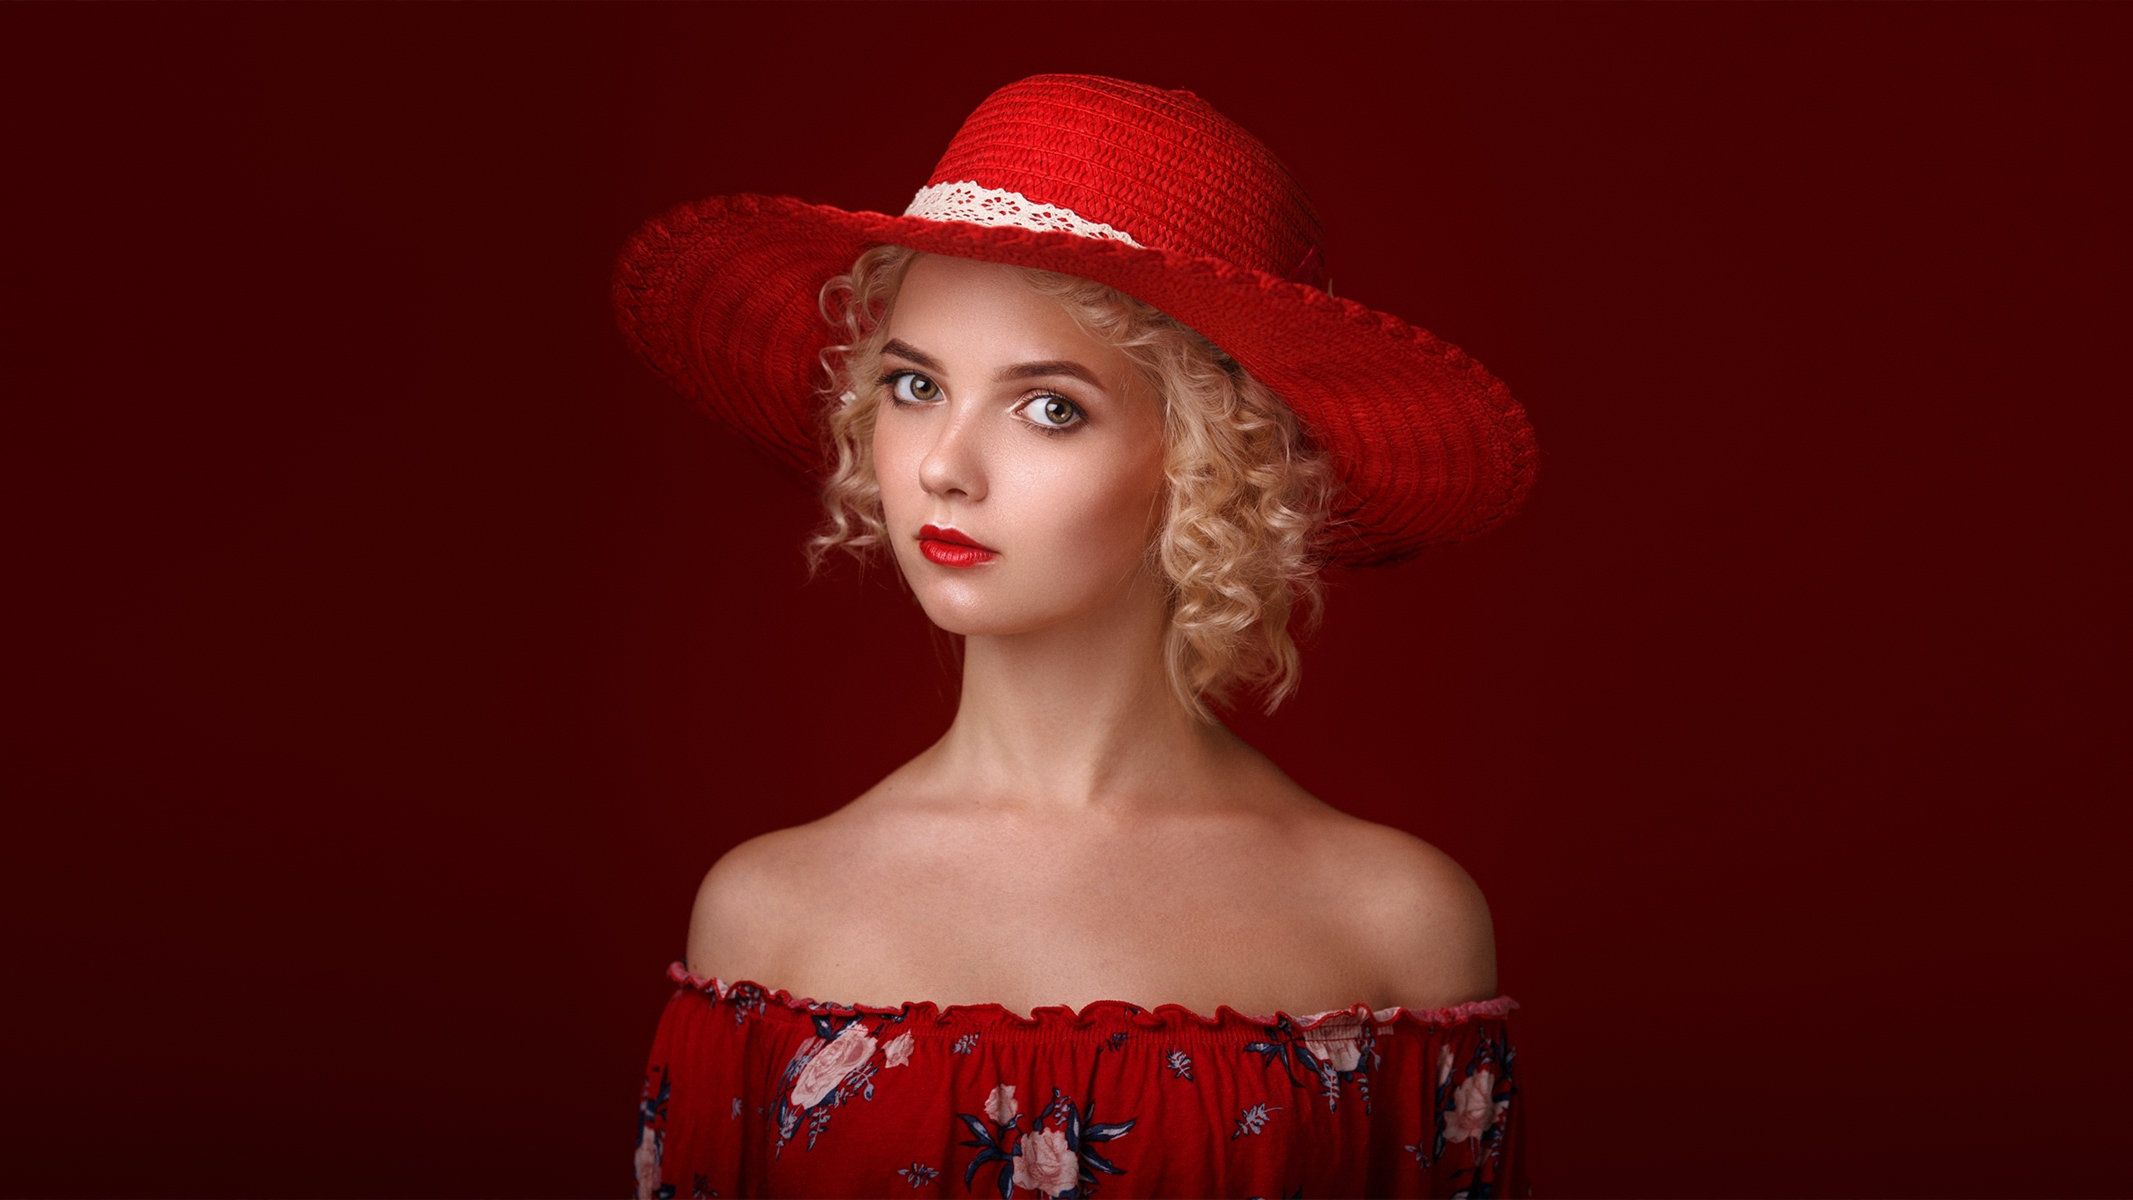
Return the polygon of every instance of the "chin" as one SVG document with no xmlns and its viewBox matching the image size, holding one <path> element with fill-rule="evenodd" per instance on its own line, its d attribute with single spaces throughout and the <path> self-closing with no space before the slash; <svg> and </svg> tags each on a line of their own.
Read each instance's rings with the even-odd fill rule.
<svg viewBox="0 0 2133 1200">
<path fill-rule="evenodd" d="M 915 579 L 907 572 L 906 579 L 930 621 L 945 632 L 965 636 L 1002 636 L 1032 632 L 1069 620 L 1086 606 L 1061 605 L 1057 593 L 1039 599 L 1014 593 L 1028 589 L 1013 588 L 1012 581 L 986 577 L 986 567 L 973 572 L 958 572 L 944 579 L 942 570 L 925 563 L 926 574 Z"/>
<path fill-rule="evenodd" d="M 1054 611 L 1039 613 L 1028 612 L 1021 606 L 964 595 L 951 597 L 929 595 L 922 591 L 919 596 L 921 606 L 932 623 L 946 632 L 962 636 L 1000 636 L 1031 632 L 1059 622 L 1072 614 Z"/>
</svg>

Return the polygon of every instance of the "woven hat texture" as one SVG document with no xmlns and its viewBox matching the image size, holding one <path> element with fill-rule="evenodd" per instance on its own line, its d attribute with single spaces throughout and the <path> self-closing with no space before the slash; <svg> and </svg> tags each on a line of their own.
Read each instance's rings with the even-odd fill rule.
<svg viewBox="0 0 2133 1200">
<path fill-rule="evenodd" d="M 1053 75 L 1028 78 L 993 93 L 967 120 L 905 215 L 851 212 L 783 197 L 732 195 L 684 205 L 644 225 L 622 251 L 612 293 L 622 333 L 650 366 L 722 422 L 813 479 L 825 476 L 821 350 L 838 339 L 816 310 L 819 289 L 869 247 L 881 244 L 1059 272 L 1098 281 L 1158 307 L 1218 345 L 1293 407 L 1315 443 L 1330 452 L 1344 484 L 1322 550 L 1330 564 L 1384 564 L 1487 530 L 1517 510 L 1535 477 L 1535 440 L 1522 408 L 1479 363 L 1429 332 L 1325 291 L 1320 221 L 1300 186 L 1263 144 L 1194 95 L 1098 77 Z"/>
</svg>

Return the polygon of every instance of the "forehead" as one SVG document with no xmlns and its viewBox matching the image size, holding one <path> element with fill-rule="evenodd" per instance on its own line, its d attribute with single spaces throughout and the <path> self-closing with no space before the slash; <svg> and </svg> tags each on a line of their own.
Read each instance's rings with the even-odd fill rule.
<svg viewBox="0 0 2133 1200">
<path fill-rule="evenodd" d="M 922 255 L 910 265 L 888 318 L 889 334 L 937 356 L 947 355 L 997 361 L 1070 357 L 1106 374 L 1129 364 L 1121 353 L 1082 327 L 1059 301 L 1033 290 L 1014 267 L 936 255 Z"/>
</svg>

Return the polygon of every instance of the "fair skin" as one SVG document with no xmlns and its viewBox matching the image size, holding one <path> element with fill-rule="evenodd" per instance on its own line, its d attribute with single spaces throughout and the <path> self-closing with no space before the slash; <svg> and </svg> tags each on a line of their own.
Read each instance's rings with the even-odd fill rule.
<svg viewBox="0 0 2133 1200">
<path fill-rule="evenodd" d="M 1472 880 L 1449 858 L 1409 834 L 1346 816 L 1309 795 L 1219 723 L 1200 720 L 1173 695 L 1163 666 L 1164 589 L 1144 554 L 1159 521 L 1162 474 L 1160 400 L 1127 360 L 1005 267 L 926 255 L 913 264 L 890 315 L 874 460 L 896 560 L 930 619 L 966 639 L 960 708 L 943 738 L 846 807 L 816 822 L 755 838 L 722 857 L 701 885 L 686 957 L 692 971 L 847 1003 L 998 1003 L 1015 1012 L 1108 999 L 1254 1014 L 1319 1012 L 1351 1005 L 1439 1007 L 1495 995 L 1494 951 L 1487 908 Z M 999 554 L 971 568 L 929 560 L 918 533 L 927 525 L 956 530 Z"/>
</svg>

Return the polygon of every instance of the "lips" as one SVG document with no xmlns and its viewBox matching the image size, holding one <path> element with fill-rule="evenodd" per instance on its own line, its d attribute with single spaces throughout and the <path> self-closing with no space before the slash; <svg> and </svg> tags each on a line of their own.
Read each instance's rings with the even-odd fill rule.
<svg viewBox="0 0 2133 1200">
<path fill-rule="evenodd" d="M 974 567 L 998 558 L 998 552 L 982 545 L 958 530 L 927 524 L 919 532 L 919 543 L 922 554 L 935 564 L 958 569 Z"/>
</svg>

